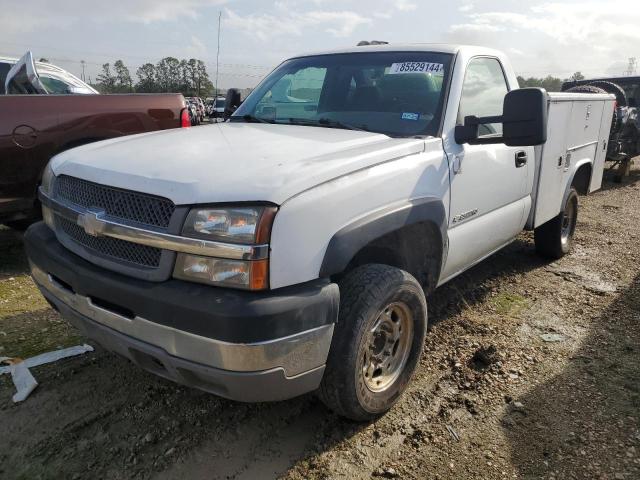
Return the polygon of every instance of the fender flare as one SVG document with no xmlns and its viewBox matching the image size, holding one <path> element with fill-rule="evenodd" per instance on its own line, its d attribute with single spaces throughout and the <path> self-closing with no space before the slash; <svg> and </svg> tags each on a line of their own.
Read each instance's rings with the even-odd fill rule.
<svg viewBox="0 0 640 480">
<path fill-rule="evenodd" d="M 335 233 L 330 240 L 324 255 L 319 274 L 320 278 L 325 278 L 343 272 L 357 253 L 364 247 L 380 237 L 408 226 L 423 223 L 432 224 L 440 234 L 442 257 L 439 268 L 442 266 L 446 250 L 447 229 L 448 225 L 445 207 L 441 199 L 434 197 L 423 197 L 400 204 L 389 205 L 367 215 L 345 226 Z"/>
</svg>

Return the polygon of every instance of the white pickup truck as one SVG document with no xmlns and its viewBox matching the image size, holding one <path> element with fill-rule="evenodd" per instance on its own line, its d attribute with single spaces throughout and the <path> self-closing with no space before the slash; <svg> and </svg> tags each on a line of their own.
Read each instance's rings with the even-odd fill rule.
<svg viewBox="0 0 640 480">
<path fill-rule="evenodd" d="M 39 191 L 44 221 L 31 227 L 25 237 L 33 278 L 50 303 L 89 337 L 155 374 L 228 398 L 244 401 L 272 401 L 316 391 L 329 408 L 356 421 L 370 419 L 387 411 L 405 389 L 418 362 L 427 329 L 426 294 L 513 241 L 523 229 L 534 230 L 537 251 L 555 259 L 570 251 L 580 195 L 600 188 L 615 98 L 610 95 L 548 93 L 540 89 L 520 89 L 508 60 L 501 52 L 477 47 L 424 44 L 367 46 L 296 57 L 283 62 L 256 88 L 225 123 L 103 141 L 64 152 L 51 160 Z M 232 91 L 227 97 L 233 107 L 238 103 Z"/>
</svg>

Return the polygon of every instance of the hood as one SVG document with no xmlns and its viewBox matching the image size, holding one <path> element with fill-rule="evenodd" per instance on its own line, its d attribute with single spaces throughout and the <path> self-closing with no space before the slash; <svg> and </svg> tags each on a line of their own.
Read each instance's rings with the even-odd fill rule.
<svg viewBox="0 0 640 480">
<path fill-rule="evenodd" d="M 264 201 L 281 204 L 291 197 L 305 190 L 363 168 L 423 151 L 426 143 L 421 139 L 395 139 L 381 134 L 330 128 L 233 122 L 155 132 L 119 138 L 86 145 L 61 153 L 51 161 L 55 175 L 68 175 L 111 186 L 158 195 L 171 199 L 177 205 L 203 203 L 248 201 Z"/>
</svg>

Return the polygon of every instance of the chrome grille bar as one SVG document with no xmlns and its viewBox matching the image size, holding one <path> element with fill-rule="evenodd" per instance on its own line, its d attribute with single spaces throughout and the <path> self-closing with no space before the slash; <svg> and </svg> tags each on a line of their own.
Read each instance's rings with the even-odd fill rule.
<svg viewBox="0 0 640 480">
<path fill-rule="evenodd" d="M 76 208 L 48 196 L 41 187 L 39 191 L 39 198 L 43 205 L 52 210 L 55 214 L 75 223 L 81 227 L 90 235 L 112 237 L 130 242 L 178 252 L 221 258 L 244 260 L 255 260 L 267 258 L 269 249 L 268 245 L 252 245 L 232 244 L 185 237 L 165 233 L 132 226 L 110 220 L 103 214 Z"/>
</svg>

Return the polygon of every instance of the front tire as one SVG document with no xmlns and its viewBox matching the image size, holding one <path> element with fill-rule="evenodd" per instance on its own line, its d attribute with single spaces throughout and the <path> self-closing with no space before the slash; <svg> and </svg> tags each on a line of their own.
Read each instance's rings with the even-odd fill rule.
<svg viewBox="0 0 640 480">
<path fill-rule="evenodd" d="M 575 229 L 577 221 L 578 209 L 578 195 L 574 187 L 572 187 L 566 200 L 563 209 L 560 214 L 534 230 L 534 238 L 536 250 L 539 254 L 548 258 L 558 259 L 570 252 L 572 246 Z"/>
<path fill-rule="evenodd" d="M 340 311 L 322 382 L 318 393 L 320 398 L 326 406 L 341 416 L 358 421 L 369 421 L 385 413 L 394 405 L 408 385 L 422 352 L 427 325 L 427 304 L 422 287 L 415 278 L 405 271 L 385 265 L 369 264 L 357 268 L 348 274 L 340 283 Z"/>
</svg>

